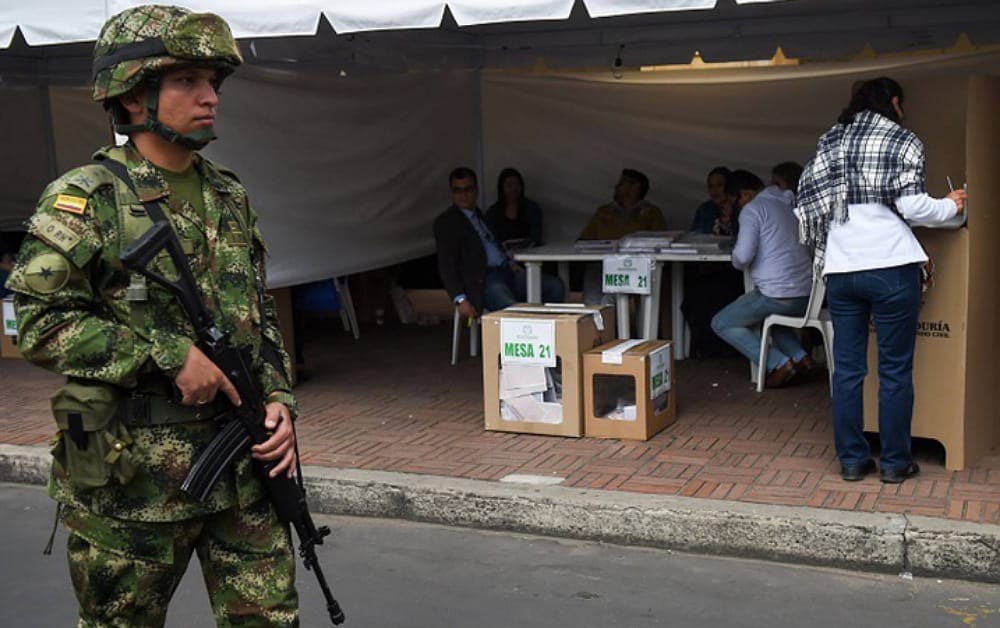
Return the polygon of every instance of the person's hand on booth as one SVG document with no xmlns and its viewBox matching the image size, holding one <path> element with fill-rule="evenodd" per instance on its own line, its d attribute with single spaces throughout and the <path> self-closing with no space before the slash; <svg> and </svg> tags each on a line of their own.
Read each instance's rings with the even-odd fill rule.
<svg viewBox="0 0 1000 628">
<path fill-rule="evenodd" d="M 956 189 L 949 193 L 945 198 L 951 199 L 956 205 L 958 214 L 963 213 L 968 195 L 965 189 Z"/>
</svg>

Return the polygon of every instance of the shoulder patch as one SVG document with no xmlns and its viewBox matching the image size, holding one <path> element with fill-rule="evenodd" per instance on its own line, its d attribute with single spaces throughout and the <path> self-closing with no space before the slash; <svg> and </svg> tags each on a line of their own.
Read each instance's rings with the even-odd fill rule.
<svg viewBox="0 0 1000 628">
<path fill-rule="evenodd" d="M 24 273 L 27 286 L 38 293 L 45 294 L 51 294 L 63 288 L 69 280 L 71 269 L 68 260 L 58 253 L 46 252 L 33 257 L 26 265 Z"/>
<path fill-rule="evenodd" d="M 64 194 L 77 197 L 91 197 L 100 187 L 113 185 L 113 175 L 105 168 L 97 164 L 87 164 L 67 172 L 49 184 L 40 196 L 41 200 Z"/>
<path fill-rule="evenodd" d="M 53 204 L 53 208 L 79 215 L 83 214 L 87 205 L 88 199 L 64 194 L 58 194 Z"/>
<path fill-rule="evenodd" d="M 50 245 L 66 253 L 70 252 L 81 240 L 81 236 L 65 224 L 57 219 L 54 215 L 46 213 L 37 213 L 34 219 L 31 230 L 32 233 Z"/>
</svg>

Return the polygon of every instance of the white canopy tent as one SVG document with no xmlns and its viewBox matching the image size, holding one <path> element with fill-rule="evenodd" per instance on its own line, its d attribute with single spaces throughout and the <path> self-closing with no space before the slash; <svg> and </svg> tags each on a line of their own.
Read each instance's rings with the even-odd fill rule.
<svg viewBox="0 0 1000 628">
<path fill-rule="evenodd" d="M 910 92 L 977 73 L 998 73 L 1000 55 L 982 47 L 1000 42 L 1000 2 L 961 0 L 945 4 L 928 0 L 787 0 L 763 3 L 704 0 L 467 0 L 463 2 L 396 0 L 373 3 L 206 0 L 185 5 L 225 15 L 240 39 L 247 62 L 225 85 L 218 140 L 207 152 L 240 173 L 257 205 L 271 250 L 270 279 L 277 286 L 380 267 L 433 252 L 430 222 L 449 202 L 446 173 L 457 164 L 477 166 L 486 203 L 494 201 L 493 181 L 501 168 L 514 165 L 524 173 L 529 194 L 544 206 L 548 239 L 573 238 L 595 206 L 607 200 L 621 167 L 646 171 L 652 180 L 651 200 L 664 208 L 670 227 L 685 228 L 704 193 L 704 174 L 716 164 L 751 168 L 764 177 L 778 160 L 808 160 L 817 136 L 833 121 L 855 79 L 887 73 L 899 78 Z M 106 118 L 86 90 L 92 41 L 107 16 L 136 3 L 117 0 L 42 0 L 0 12 L 0 134 L 7 149 L 0 158 L 0 228 L 12 228 L 29 216 L 42 185 L 60 172 L 87 161 L 91 150 L 111 138 Z M 927 54 L 756 68 L 639 72 L 637 66 L 688 62 L 696 50 L 708 62 L 770 58 L 779 46 L 788 57 L 827 58 L 858 53 L 867 46 L 879 53 L 922 50 Z M 981 49 L 946 51 L 962 33 Z M 616 56 L 622 60 L 621 79 L 611 75 Z"/>
</svg>

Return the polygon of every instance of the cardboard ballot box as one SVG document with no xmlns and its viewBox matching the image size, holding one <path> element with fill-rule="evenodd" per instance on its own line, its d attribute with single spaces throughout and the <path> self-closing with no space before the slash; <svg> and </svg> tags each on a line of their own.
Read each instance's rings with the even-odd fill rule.
<svg viewBox="0 0 1000 628">
<path fill-rule="evenodd" d="M 676 420 L 676 397 L 673 385 L 673 355 L 671 342 L 656 340 L 616 340 L 585 353 L 583 357 L 584 377 L 584 407 L 585 435 L 589 437 L 647 440 Z"/>
<path fill-rule="evenodd" d="M 518 305 L 482 316 L 484 399 L 485 428 L 491 430 L 578 437 L 583 434 L 582 402 L 583 398 L 582 353 L 607 342 L 615 337 L 616 323 L 614 308 L 610 306 L 585 307 L 566 303 L 562 305 Z"/>
<path fill-rule="evenodd" d="M 16 339 L 17 329 L 13 301 L 13 297 L 9 297 L 2 300 L 2 311 L 3 333 L 0 337 L 0 358 L 20 358 L 21 354 L 17 348 Z"/>
</svg>

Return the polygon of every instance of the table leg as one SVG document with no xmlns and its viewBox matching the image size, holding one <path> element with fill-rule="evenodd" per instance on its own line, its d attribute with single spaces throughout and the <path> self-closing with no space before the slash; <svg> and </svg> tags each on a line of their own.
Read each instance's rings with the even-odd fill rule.
<svg viewBox="0 0 1000 628">
<path fill-rule="evenodd" d="M 685 323 L 681 307 L 684 297 L 683 262 L 673 261 L 671 265 L 671 288 L 672 310 L 672 341 L 674 345 L 674 352 L 675 360 L 682 360 L 688 357 L 686 349 L 685 334 Z"/>
<path fill-rule="evenodd" d="M 659 319 L 661 300 L 660 296 L 661 292 L 663 269 L 663 263 L 654 260 L 651 269 L 650 294 L 642 299 L 643 309 L 642 315 L 643 321 L 642 338 L 647 340 L 656 339 L 658 335 Z"/>
<path fill-rule="evenodd" d="M 618 335 L 618 339 L 629 339 L 631 335 L 630 327 L 629 294 L 616 294 L 616 312 Z"/>
<path fill-rule="evenodd" d="M 557 272 L 559 277 L 563 283 L 566 297 L 563 298 L 567 301 L 570 290 L 570 269 L 569 262 L 565 261 L 559 261 L 557 264 Z"/>
<path fill-rule="evenodd" d="M 524 262 L 526 277 L 526 282 L 527 302 L 535 304 L 542 303 L 542 289 L 541 262 L 533 261 Z"/>
</svg>

